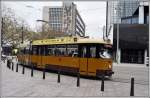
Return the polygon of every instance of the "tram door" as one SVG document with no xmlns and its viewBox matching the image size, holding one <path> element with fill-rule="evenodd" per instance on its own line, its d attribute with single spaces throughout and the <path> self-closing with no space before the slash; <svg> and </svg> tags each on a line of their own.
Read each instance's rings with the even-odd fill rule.
<svg viewBox="0 0 150 98">
<path fill-rule="evenodd" d="M 79 52 L 80 56 L 79 64 L 80 70 L 80 74 L 85 75 L 89 74 L 88 73 L 88 67 L 87 54 L 87 46 L 84 45 L 83 47 L 83 45 L 78 47 L 81 47 L 79 48 L 80 54 Z"/>
<path fill-rule="evenodd" d="M 38 66 L 41 65 L 41 52 L 40 54 L 41 50 L 41 46 L 36 47 L 38 48 L 38 53 L 37 64 Z"/>
<path fill-rule="evenodd" d="M 41 66 L 42 66 L 42 58 L 44 51 L 44 46 L 38 46 L 38 64 L 36 65 Z"/>
</svg>

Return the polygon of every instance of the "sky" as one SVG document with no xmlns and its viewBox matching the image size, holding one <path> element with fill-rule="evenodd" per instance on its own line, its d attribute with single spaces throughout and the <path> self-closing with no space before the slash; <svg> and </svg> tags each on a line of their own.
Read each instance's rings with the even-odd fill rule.
<svg viewBox="0 0 150 98">
<path fill-rule="evenodd" d="M 104 1 L 77 1 L 79 2 L 74 2 L 77 6 L 77 8 L 82 18 L 85 23 L 86 27 L 86 35 L 89 36 L 91 37 L 89 38 L 102 38 L 103 34 L 103 27 L 106 23 L 106 2 Z M 16 15 L 18 17 L 22 18 L 33 30 L 37 30 L 35 29 L 42 23 L 40 23 L 35 20 L 42 19 L 42 11 L 44 6 L 61 6 L 62 4 L 62 2 L 46 1 L 41 2 L 37 1 L 4 1 L 3 0 L 2 5 L 6 5 L 5 6 L 12 9 Z"/>
</svg>

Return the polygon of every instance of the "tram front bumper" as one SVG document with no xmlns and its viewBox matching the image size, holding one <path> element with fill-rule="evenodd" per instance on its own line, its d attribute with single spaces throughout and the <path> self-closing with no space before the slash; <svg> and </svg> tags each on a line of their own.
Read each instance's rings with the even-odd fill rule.
<svg viewBox="0 0 150 98">
<path fill-rule="evenodd" d="M 101 75 L 108 76 L 113 76 L 111 75 L 115 73 L 111 70 L 97 70 L 96 72 L 96 76 L 103 76 Z"/>
</svg>

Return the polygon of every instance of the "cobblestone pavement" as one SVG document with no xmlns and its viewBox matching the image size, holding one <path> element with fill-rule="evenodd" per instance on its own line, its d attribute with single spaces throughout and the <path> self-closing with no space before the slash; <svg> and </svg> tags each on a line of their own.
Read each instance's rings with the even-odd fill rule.
<svg viewBox="0 0 150 98">
<path fill-rule="evenodd" d="M 106 80 L 105 83 L 105 91 L 101 93 L 101 80 L 97 80 L 91 79 L 80 78 L 80 87 L 76 87 L 77 79 L 78 78 L 74 77 L 65 75 L 61 75 L 61 82 L 57 84 L 57 74 L 55 73 L 46 73 L 46 78 L 44 81 L 42 78 L 43 73 L 40 71 L 34 70 L 34 75 L 35 76 L 31 77 L 31 69 L 27 68 L 25 68 L 25 74 L 22 74 L 22 66 L 19 66 L 19 72 L 15 72 L 16 67 L 15 63 L 14 70 L 13 72 L 12 70 L 7 68 L 5 63 L 3 63 L 2 66 L 2 81 L 1 85 L 2 89 L 2 98 L 21 98 L 25 97 L 30 98 L 36 98 L 36 97 L 40 98 L 44 97 L 45 98 L 51 98 L 55 97 L 62 98 L 77 97 L 75 98 L 87 97 L 85 98 L 91 97 L 89 98 L 96 97 L 102 97 L 106 96 L 107 98 L 108 96 L 111 98 L 110 96 L 124 97 L 128 97 L 130 94 L 130 80 L 131 76 L 135 76 L 135 96 L 138 96 L 138 98 L 145 98 L 148 94 L 148 68 L 146 67 L 129 67 L 123 66 L 119 67 L 114 65 L 114 69 L 115 73 L 111 80 Z M 144 96 L 146 96 L 145 97 L 141 97 Z M 111 97 L 114 98 L 116 97 Z"/>
</svg>

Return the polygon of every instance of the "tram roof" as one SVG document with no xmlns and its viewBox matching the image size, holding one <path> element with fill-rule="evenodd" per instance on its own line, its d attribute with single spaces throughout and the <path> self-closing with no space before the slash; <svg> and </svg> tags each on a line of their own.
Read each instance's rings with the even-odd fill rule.
<svg viewBox="0 0 150 98">
<path fill-rule="evenodd" d="M 84 38 L 70 37 L 59 37 L 61 38 L 50 39 L 36 40 L 32 41 L 32 45 L 45 45 L 60 44 L 83 44 L 81 43 L 85 44 L 92 43 L 95 44 L 93 43 L 100 44 L 111 44 L 111 43 L 104 41 L 100 39 L 94 39 Z"/>
</svg>

